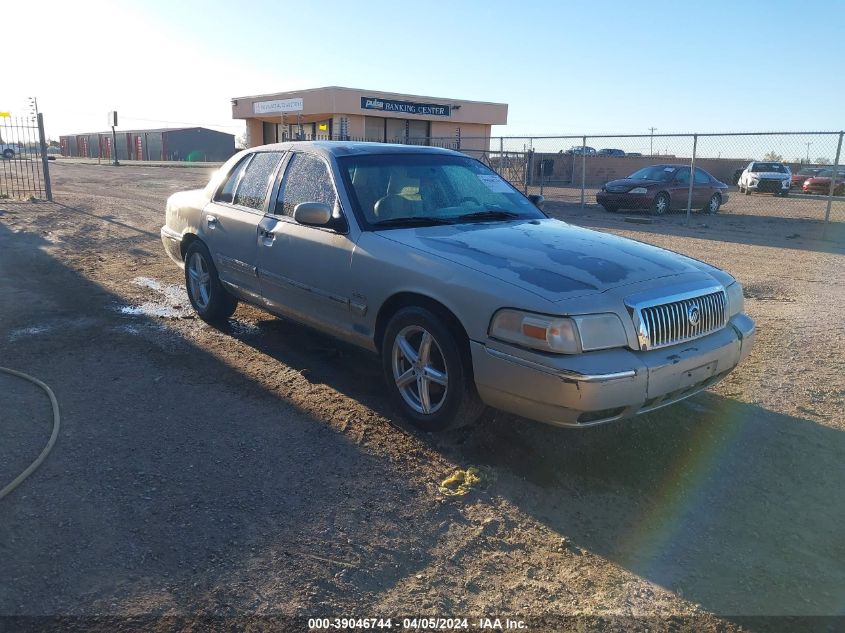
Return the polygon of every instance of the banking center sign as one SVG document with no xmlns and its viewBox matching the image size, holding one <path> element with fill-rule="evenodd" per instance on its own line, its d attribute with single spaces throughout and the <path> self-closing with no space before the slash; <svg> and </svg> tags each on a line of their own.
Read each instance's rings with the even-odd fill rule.
<svg viewBox="0 0 845 633">
<path fill-rule="evenodd" d="M 406 101 L 384 99 L 380 99 L 373 97 L 361 97 L 361 108 L 367 110 L 376 110 L 388 112 L 429 116 L 442 116 L 446 117 L 450 116 L 451 107 L 448 105 L 424 103 L 418 103 Z"/>
</svg>

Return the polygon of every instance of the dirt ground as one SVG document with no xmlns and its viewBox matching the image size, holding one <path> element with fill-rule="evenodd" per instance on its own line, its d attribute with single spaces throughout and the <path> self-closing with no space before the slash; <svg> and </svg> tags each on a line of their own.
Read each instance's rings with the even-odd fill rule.
<svg viewBox="0 0 845 633">
<path fill-rule="evenodd" d="M 56 203 L 0 203 L 0 365 L 32 373 L 53 387 L 61 405 L 63 426 L 56 448 L 39 471 L 0 504 L 0 615 L 396 617 L 402 615 L 481 617 L 603 616 L 606 630 L 661 630 L 660 617 L 677 616 L 708 630 L 739 630 L 744 615 L 840 615 L 845 601 L 845 468 L 845 244 L 840 224 L 823 241 L 819 222 L 740 215 L 696 216 L 688 228 L 679 216 L 637 225 L 620 216 L 558 204 L 548 210 L 557 217 L 683 252 L 725 268 L 743 282 L 759 334 L 752 356 L 722 384 L 683 403 L 629 421 L 587 430 L 563 430 L 497 413 L 470 431 L 428 436 L 406 426 L 387 403 L 376 358 L 249 306 L 240 306 L 226 331 L 215 330 L 191 316 L 180 270 L 166 258 L 158 238 L 168 194 L 205 184 L 210 170 L 58 164 L 51 166 Z M 49 435 L 50 405 L 35 387 L 0 374 L 0 486 L 11 480 L 37 455 Z M 465 497 L 444 497 L 437 486 L 454 468 L 484 466 L 488 477 Z"/>
</svg>

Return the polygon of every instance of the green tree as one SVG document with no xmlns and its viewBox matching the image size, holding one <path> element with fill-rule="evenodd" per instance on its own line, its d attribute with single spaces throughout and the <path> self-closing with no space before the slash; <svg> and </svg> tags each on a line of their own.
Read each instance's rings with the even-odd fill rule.
<svg viewBox="0 0 845 633">
<path fill-rule="evenodd" d="M 826 157 L 817 157 L 815 160 L 815 164 L 822 165 L 828 165 L 832 164 L 832 162 L 830 158 Z"/>
<path fill-rule="evenodd" d="M 784 159 L 781 155 L 777 154 L 772 150 L 765 154 L 763 158 L 767 161 L 780 162 Z"/>
</svg>

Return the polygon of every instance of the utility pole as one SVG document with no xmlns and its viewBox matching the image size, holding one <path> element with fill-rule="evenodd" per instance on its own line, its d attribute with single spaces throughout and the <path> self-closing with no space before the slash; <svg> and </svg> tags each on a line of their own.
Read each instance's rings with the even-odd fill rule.
<svg viewBox="0 0 845 633">
<path fill-rule="evenodd" d="M 807 147 L 807 162 L 809 165 L 810 161 L 810 147 L 812 143 L 810 142 L 808 142 L 806 143 Z"/>
<path fill-rule="evenodd" d="M 647 129 L 651 130 L 650 131 L 650 156 L 653 156 L 653 141 L 654 131 L 658 129 L 655 127 L 651 127 Z"/>
</svg>

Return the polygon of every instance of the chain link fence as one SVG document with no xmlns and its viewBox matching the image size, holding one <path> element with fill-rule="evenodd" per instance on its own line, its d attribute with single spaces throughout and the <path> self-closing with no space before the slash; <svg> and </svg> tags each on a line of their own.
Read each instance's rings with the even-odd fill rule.
<svg viewBox="0 0 845 633">
<path fill-rule="evenodd" d="M 650 213 L 665 212 L 657 208 L 657 195 L 663 192 L 669 197 L 667 213 L 712 212 L 711 197 L 719 194 L 718 213 L 845 222 L 845 168 L 842 153 L 843 132 L 783 132 L 768 133 L 605 135 L 431 139 L 428 144 L 456 149 L 481 160 L 526 194 L 540 194 L 553 203 L 591 207 L 604 212 L 596 197 L 609 185 L 625 195 L 639 184 L 625 179 L 648 167 L 676 168 L 679 182 L 669 183 L 664 187 L 643 187 L 645 192 L 622 196 L 618 205 L 608 210 Z M 726 185 L 716 187 L 713 180 Z"/>
</svg>

